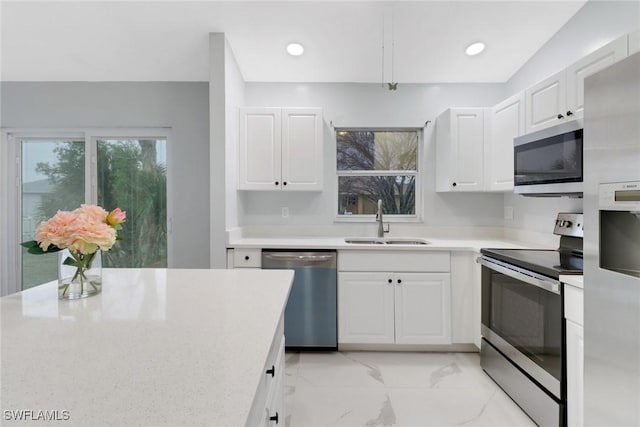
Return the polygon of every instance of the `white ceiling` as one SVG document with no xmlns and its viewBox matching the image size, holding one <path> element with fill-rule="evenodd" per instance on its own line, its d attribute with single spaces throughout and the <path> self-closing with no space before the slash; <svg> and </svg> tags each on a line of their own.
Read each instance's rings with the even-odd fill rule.
<svg viewBox="0 0 640 427">
<path fill-rule="evenodd" d="M 35 2 L 21 1 L 2 1 L 2 81 L 209 81 L 208 33 L 224 31 L 246 81 L 291 82 L 381 82 L 383 66 L 383 31 L 386 16 L 387 40 L 391 29 L 393 36 L 393 81 L 388 71 L 384 80 L 404 83 L 505 82 L 585 4 L 586 0 L 554 1 L 390 1 L 260 1 L 256 2 L 232 1 L 171 1 L 115 2 L 111 1 Z M 466 45 L 479 40 L 487 44 L 486 50 L 475 58 L 464 55 Z M 291 57 L 285 53 L 285 44 L 296 40 L 306 47 L 303 57 Z"/>
</svg>

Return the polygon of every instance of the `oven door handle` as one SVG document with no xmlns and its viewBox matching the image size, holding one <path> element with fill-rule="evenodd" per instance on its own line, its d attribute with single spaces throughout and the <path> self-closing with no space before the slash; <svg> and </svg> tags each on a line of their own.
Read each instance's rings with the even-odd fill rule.
<svg viewBox="0 0 640 427">
<path fill-rule="evenodd" d="M 539 277 L 535 277 L 518 270 L 498 264 L 483 257 L 478 257 L 476 261 L 482 265 L 497 272 L 535 286 L 545 290 L 556 294 L 560 294 L 559 281 L 553 281 L 555 280 Z"/>
</svg>

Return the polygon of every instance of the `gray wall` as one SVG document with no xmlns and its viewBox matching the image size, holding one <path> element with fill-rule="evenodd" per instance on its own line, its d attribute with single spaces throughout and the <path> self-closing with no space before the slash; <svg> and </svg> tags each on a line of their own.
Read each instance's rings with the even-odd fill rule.
<svg viewBox="0 0 640 427">
<path fill-rule="evenodd" d="M 473 225 L 502 226 L 503 208 L 503 194 L 449 194 L 435 193 L 435 145 L 433 140 L 435 119 L 437 115 L 449 107 L 479 107 L 493 105 L 504 97 L 504 85 L 494 84 L 399 84 L 397 91 L 389 91 L 379 84 L 321 83 L 293 83 L 287 84 L 245 83 L 245 101 L 247 106 L 322 107 L 324 112 L 324 191 L 315 193 L 259 192 L 240 192 L 239 199 L 241 216 L 240 225 L 276 225 L 319 226 L 332 225 L 335 218 L 335 194 L 336 148 L 331 121 L 335 127 L 422 127 L 427 120 L 432 121 L 425 129 L 425 134 L 423 158 L 419 165 L 423 175 L 424 225 Z M 281 207 L 289 207 L 289 218 L 281 218 Z"/>
<path fill-rule="evenodd" d="M 2 82 L 2 125 L 6 127 L 31 129 L 46 128 L 64 129 L 90 127 L 171 127 L 171 138 L 168 145 L 169 195 L 173 210 L 173 243 L 170 266 L 185 268 L 207 268 L 209 264 L 209 112 L 208 82 L 182 83 L 138 83 L 38 82 L 34 83 Z"/>
</svg>

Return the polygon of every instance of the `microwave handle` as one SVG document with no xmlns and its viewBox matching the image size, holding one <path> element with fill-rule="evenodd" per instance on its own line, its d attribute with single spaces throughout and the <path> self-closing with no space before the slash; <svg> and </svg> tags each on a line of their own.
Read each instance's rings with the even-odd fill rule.
<svg viewBox="0 0 640 427">
<path fill-rule="evenodd" d="M 550 279 L 534 277 L 516 270 L 504 266 L 492 261 L 490 261 L 482 257 L 478 257 L 476 261 L 482 265 L 490 269 L 505 275 L 535 286 L 545 290 L 556 294 L 560 294 L 559 283 L 560 282 Z"/>
</svg>

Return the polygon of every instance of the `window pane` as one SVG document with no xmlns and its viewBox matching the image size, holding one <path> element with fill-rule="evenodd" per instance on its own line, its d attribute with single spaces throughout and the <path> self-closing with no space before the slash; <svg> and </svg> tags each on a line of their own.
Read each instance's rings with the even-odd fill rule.
<svg viewBox="0 0 640 427">
<path fill-rule="evenodd" d="M 117 207 L 127 212 L 127 220 L 119 234 L 123 239 L 110 250 L 103 254 L 103 267 L 167 267 L 167 251 L 166 168 L 166 139 L 103 139 L 97 141 L 98 159 L 98 204 L 109 211 Z"/>
<path fill-rule="evenodd" d="M 49 219 L 59 210 L 72 210 L 84 203 L 85 191 L 85 147 L 83 141 L 56 140 L 22 140 L 21 145 L 22 163 L 21 167 L 22 173 L 21 205 L 22 217 L 22 241 L 33 240 L 35 236 L 35 229 L 40 222 Z M 29 254 L 22 248 L 22 288 L 26 289 L 53 280 L 57 279 L 57 253 L 38 255 Z"/>
<path fill-rule="evenodd" d="M 414 130 L 406 131 L 383 131 L 361 130 L 338 130 L 336 134 L 337 138 L 337 170 L 416 170 L 417 161 L 418 131 Z"/>
<path fill-rule="evenodd" d="M 338 215 L 352 215 L 375 214 L 377 209 L 377 200 L 381 199 L 383 203 L 383 213 L 389 214 L 415 215 L 415 175 L 402 175 L 398 176 L 363 176 L 357 177 L 339 176 L 339 200 Z"/>
</svg>

